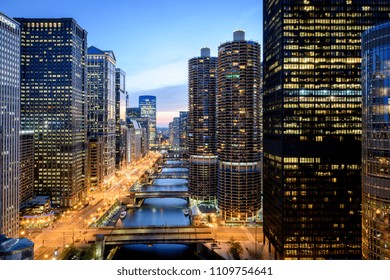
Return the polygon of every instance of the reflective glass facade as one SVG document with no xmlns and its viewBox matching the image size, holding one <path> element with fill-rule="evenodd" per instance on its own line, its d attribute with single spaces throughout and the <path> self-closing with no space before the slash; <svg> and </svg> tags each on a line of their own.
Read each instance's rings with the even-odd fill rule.
<svg viewBox="0 0 390 280">
<path fill-rule="evenodd" d="M 234 40 L 220 45 L 218 49 L 218 57 L 217 80 L 218 87 L 217 96 L 217 151 L 219 163 L 217 194 L 218 206 L 224 219 L 229 220 L 239 219 L 237 220 L 255 219 L 260 208 L 261 189 L 260 158 L 260 45 L 256 42 L 244 40 L 244 31 L 235 31 Z"/>
<path fill-rule="evenodd" d="M 217 57 L 210 57 L 210 49 L 204 48 L 201 53 L 201 56 L 190 59 L 188 63 L 189 102 L 188 123 L 188 132 L 187 136 L 188 142 L 188 152 L 190 156 L 189 175 L 189 190 L 193 199 L 200 200 L 215 200 L 217 192 L 217 150 L 216 127 L 216 102 L 217 80 L 216 74 L 217 68 Z"/>
<path fill-rule="evenodd" d="M 264 233 L 276 249 L 277 257 L 299 259 L 350 259 L 361 258 L 361 87 L 360 81 L 361 57 L 361 33 L 370 26 L 389 18 L 390 6 L 388 2 L 383 0 L 375 1 L 336 0 L 326 1 L 302 0 L 264 0 L 264 80 L 263 84 L 264 166 Z"/>
<path fill-rule="evenodd" d="M 149 131 L 148 129 L 149 137 L 149 144 L 155 144 L 157 135 L 156 132 L 156 97 L 154 96 L 148 96 L 144 95 L 146 96 L 139 96 L 139 105 L 141 117 L 145 117 L 149 119 Z"/>
<path fill-rule="evenodd" d="M 19 185 L 20 183 L 19 201 L 21 205 L 25 203 L 34 197 L 34 131 L 20 131 L 20 176 Z"/>
<path fill-rule="evenodd" d="M 23 130 L 34 130 L 35 160 L 34 189 L 35 195 L 50 195 L 53 204 L 67 207 L 72 206 L 82 200 L 85 194 L 85 163 L 87 147 L 86 141 L 86 70 L 87 32 L 80 27 L 74 19 L 69 18 L 47 19 L 31 18 L 17 18 L 21 25 L 21 126 Z"/>
<path fill-rule="evenodd" d="M 116 139 L 115 128 L 115 120 L 116 80 L 116 60 L 113 51 L 103 51 L 93 46 L 88 48 L 88 57 L 87 61 L 88 77 L 88 139 L 99 139 L 103 146 L 103 153 L 102 157 L 103 163 L 103 178 L 107 179 L 115 173 L 115 143 Z"/>
<path fill-rule="evenodd" d="M 1 13 L 0 14 L 0 113 L 0 234 L 4 234 L 11 238 L 15 238 L 19 236 L 19 150 L 20 110 L 20 29 L 19 24 L 12 19 Z"/>
<path fill-rule="evenodd" d="M 121 69 L 117 68 L 116 71 L 115 94 L 116 94 L 115 101 L 115 123 L 116 145 L 116 153 L 115 160 L 116 168 L 120 169 L 125 162 L 125 154 L 126 138 L 125 134 L 126 122 L 126 106 L 127 94 L 125 84 L 126 77 L 126 73 Z"/>
<path fill-rule="evenodd" d="M 363 201 L 362 202 L 362 217 L 363 237 L 362 250 L 364 259 L 375 259 L 390 260 L 390 214 L 390 22 L 371 28 L 363 33 L 362 40 L 362 81 L 363 103 L 362 176 Z"/>
</svg>

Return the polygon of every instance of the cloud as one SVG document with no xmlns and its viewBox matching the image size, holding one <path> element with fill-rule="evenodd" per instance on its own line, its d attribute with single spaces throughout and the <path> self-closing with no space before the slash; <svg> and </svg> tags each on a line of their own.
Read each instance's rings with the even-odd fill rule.
<svg viewBox="0 0 390 280">
<path fill-rule="evenodd" d="M 157 66 L 157 67 L 140 71 L 135 74 L 126 76 L 126 82 L 128 86 L 130 92 L 135 91 L 140 91 L 154 89 L 183 84 L 187 82 L 187 74 L 188 60 L 182 60 L 174 62 Z"/>
</svg>

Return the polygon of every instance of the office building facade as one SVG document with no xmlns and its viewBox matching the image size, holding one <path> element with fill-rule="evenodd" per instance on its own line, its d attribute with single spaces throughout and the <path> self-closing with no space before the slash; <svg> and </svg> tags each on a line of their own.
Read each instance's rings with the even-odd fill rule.
<svg viewBox="0 0 390 280">
<path fill-rule="evenodd" d="M 115 127 L 115 106 L 116 94 L 115 90 L 116 76 L 116 60 L 113 51 L 104 51 L 93 46 L 88 48 L 87 70 L 88 68 L 88 85 L 87 89 L 88 95 L 88 139 L 96 139 L 103 144 L 103 153 L 102 157 L 103 163 L 103 179 L 108 179 L 115 174 L 115 144 L 116 140 Z"/>
<path fill-rule="evenodd" d="M 210 48 L 201 48 L 201 56 L 190 59 L 188 63 L 189 102 L 188 123 L 188 132 L 187 137 L 189 160 L 189 190 L 192 198 L 196 200 L 205 201 L 212 201 L 216 199 L 217 191 L 217 172 L 218 168 L 217 149 L 217 139 L 216 130 L 217 122 L 216 118 L 217 114 L 216 107 L 217 77 L 217 57 L 210 57 Z"/>
<path fill-rule="evenodd" d="M 180 148 L 187 152 L 188 144 L 188 140 L 187 142 L 188 136 L 188 111 L 180 111 L 179 114 L 180 122 L 179 126 Z"/>
<path fill-rule="evenodd" d="M 30 200 L 34 197 L 34 131 L 20 131 L 20 176 L 19 185 L 20 183 L 19 199 L 20 205 L 24 204 Z"/>
<path fill-rule="evenodd" d="M 275 248 L 277 258 L 292 259 L 361 259 L 361 155 L 361 86 L 360 79 L 361 47 L 361 32 L 376 23 L 389 18 L 390 7 L 386 1 L 279 1 L 264 1 L 264 74 L 263 78 L 264 180 L 264 234 Z"/>
<path fill-rule="evenodd" d="M 115 155 L 115 161 L 116 169 L 121 169 L 121 168 L 125 162 L 125 154 L 126 138 L 125 134 L 126 122 L 126 110 L 127 94 L 125 86 L 126 74 L 122 69 L 117 68 L 116 71 L 115 94 L 115 128 L 116 140 L 115 144 L 116 148 Z"/>
<path fill-rule="evenodd" d="M 156 144 L 156 136 L 157 138 L 156 129 L 156 97 L 154 96 L 144 95 L 146 96 L 139 96 L 139 105 L 141 117 L 144 117 L 149 119 L 149 145 L 152 145 Z"/>
<path fill-rule="evenodd" d="M 21 41 L 21 126 L 23 130 L 34 130 L 34 151 L 35 158 L 34 191 L 36 195 L 50 195 L 54 205 L 60 205 L 66 207 L 72 207 L 81 201 L 85 195 L 85 161 L 87 149 L 86 140 L 86 78 L 87 32 L 79 26 L 75 20 L 70 18 L 47 18 L 43 19 L 35 18 L 16 18 L 21 25 L 22 34 Z"/>
<path fill-rule="evenodd" d="M 362 162 L 362 253 L 364 259 L 386 260 L 390 260 L 390 145 L 390 68 L 390 23 L 386 23 L 371 28 L 364 32 L 362 36 L 362 83 L 363 105 Z"/>
<path fill-rule="evenodd" d="M 0 117 L 0 233 L 10 237 L 15 238 L 19 236 L 19 174 L 20 170 L 19 165 L 19 141 L 20 119 L 20 25 L 12 19 L 1 13 L 0 14 Z"/>
<path fill-rule="evenodd" d="M 91 138 L 88 142 L 88 154 L 86 172 L 86 184 L 89 191 L 99 189 L 102 185 L 104 177 L 103 166 L 103 152 L 104 146 L 101 138 Z"/>
<path fill-rule="evenodd" d="M 217 97 L 217 150 L 219 163 L 217 196 L 218 206 L 221 211 L 222 217 L 226 220 L 255 220 L 260 209 L 261 193 L 260 146 L 260 45 L 256 42 L 245 39 L 245 31 L 234 31 L 234 40 L 220 45 L 218 49 L 218 59 L 217 82 L 218 86 Z"/>
</svg>

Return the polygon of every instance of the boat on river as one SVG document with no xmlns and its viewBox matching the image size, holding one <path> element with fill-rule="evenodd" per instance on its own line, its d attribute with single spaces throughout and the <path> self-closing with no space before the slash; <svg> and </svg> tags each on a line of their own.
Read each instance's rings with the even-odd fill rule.
<svg viewBox="0 0 390 280">
<path fill-rule="evenodd" d="M 126 211 L 122 211 L 119 217 L 122 219 L 124 219 L 126 217 L 127 213 Z"/>
</svg>

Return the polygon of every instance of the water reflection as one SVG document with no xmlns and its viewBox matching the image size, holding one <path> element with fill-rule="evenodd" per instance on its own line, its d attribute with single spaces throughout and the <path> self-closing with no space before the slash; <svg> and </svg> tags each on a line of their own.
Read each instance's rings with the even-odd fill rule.
<svg viewBox="0 0 390 280">
<path fill-rule="evenodd" d="M 170 160 L 166 161 L 166 164 L 182 164 L 187 162 L 184 161 L 177 161 L 173 160 Z"/>
<path fill-rule="evenodd" d="M 175 198 L 149 198 L 144 201 L 143 205 L 139 208 L 128 209 L 128 215 L 122 220 L 118 220 L 116 226 L 120 227 L 165 226 L 186 226 L 190 225 L 189 217 L 184 215 L 184 209 L 187 205 L 187 201 L 185 199 Z"/>
<path fill-rule="evenodd" d="M 186 168 L 162 168 L 162 171 L 160 172 L 165 173 L 182 173 L 190 171 Z"/>
<path fill-rule="evenodd" d="M 131 227 L 154 226 L 190 226 L 190 220 L 189 216 L 184 215 L 184 210 L 188 205 L 187 200 L 179 198 L 149 198 L 144 200 L 143 205 L 139 208 L 129 209 L 127 215 L 123 220 L 119 219 L 115 226 L 120 227 Z M 153 246 L 145 244 L 139 244 L 137 245 L 129 245 L 121 246 L 114 258 L 118 260 L 143 260 L 149 259 L 154 260 L 165 259 L 169 260 L 184 259 L 188 260 L 199 259 L 194 252 L 193 246 L 181 244 L 154 244 Z M 155 179 L 152 184 L 143 186 L 141 190 L 145 192 L 164 191 L 188 191 L 188 181 L 184 179 Z M 189 171 L 187 168 L 163 168 L 161 172 L 182 174 Z M 183 161 L 167 161 L 167 164 L 172 164 L 183 163 Z"/>
<path fill-rule="evenodd" d="M 168 185 L 172 186 L 172 185 L 176 186 L 185 185 L 188 183 L 188 180 L 184 179 L 155 179 L 152 184 L 153 185 L 163 185 L 168 186 Z"/>
</svg>

